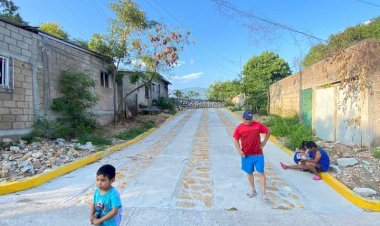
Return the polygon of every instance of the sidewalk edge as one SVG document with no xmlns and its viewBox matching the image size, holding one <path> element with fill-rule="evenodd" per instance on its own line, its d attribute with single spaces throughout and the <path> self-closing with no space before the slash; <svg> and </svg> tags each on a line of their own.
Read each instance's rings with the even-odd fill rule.
<svg viewBox="0 0 380 226">
<path fill-rule="evenodd" d="M 91 155 L 58 168 L 52 170 L 48 172 L 36 175 L 23 180 L 0 184 L 0 195 L 3 195 L 36 187 L 58 177 L 73 171 L 79 168 L 94 162 L 106 156 L 138 142 L 149 135 L 162 126 L 171 120 L 180 113 L 176 113 L 175 115 L 171 116 L 163 123 L 157 127 L 152 128 L 145 132 L 139 135 L 133 139 L 117 145 L 108 148 L 102 151 L 95 153 Z"/>
</svg>

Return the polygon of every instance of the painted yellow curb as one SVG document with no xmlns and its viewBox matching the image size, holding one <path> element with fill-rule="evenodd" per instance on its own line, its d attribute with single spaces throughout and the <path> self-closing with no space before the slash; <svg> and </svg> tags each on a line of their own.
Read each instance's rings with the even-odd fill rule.
<svg viewBox="0 0 380 226">
<path fill-rule="evenodd" d="M 12 193 L 19 191 L 24 190 L 31 188 L 36 187 L 60 176 L 66 174 L 75 170 L 81 167 L 94 162 L 110 154 L 120 150 L 126 147 L 138 142 L 149 135 L 158 129 L 155 127 L 138 136 L 133 139 L 128 141 L 108 148 L 102 151 L 93 154 L 89 156 L 73 162 L 45 173 L 36 175 L 28 178 L 24 180 L 6 183 L 0 184 L 0 195 Z M 163 125 L 178 115 L 178 113 L 172 116 L 171 116 L 162 124 L 159 127 Z"/>
<path fill-rule="evenodd" d="M 366 210 L 380 212 L 380 201 L 376 200 L 371 200 L 363 197 L 357 194 L 350 189 L 334 177 L 328 173 L 321 173 L 321 178 L 322 176 L 323 181 L 329 185 L 337 192 L 349 201 L 355 205 Z M 294 153 L 290 150 L 282 145 L 278 140 L 276 137 L 271 135 L 270 140 L 291 156 L 293 156 Z"/>
</svg>

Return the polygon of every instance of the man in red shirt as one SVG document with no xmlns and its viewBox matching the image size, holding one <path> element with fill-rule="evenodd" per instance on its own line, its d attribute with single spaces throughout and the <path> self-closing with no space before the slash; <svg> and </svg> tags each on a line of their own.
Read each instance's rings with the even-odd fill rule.
<svg viewBox="0 0 380 226">
<path fill-rule="evenodd" d="M 254 184 L 254 179 L 253 172 L 257 171 L 259 178 L 263 194 L 263 198 L 266 202 L 268 199 L 266 192 L 266 180 L 264 172 L 264 157 L 262 149 L 265 145 L 270 136 L 269 128 L 259 122 L 253 121 L 253 113 L 246 111 L 243 114 L 243 123 L 239 124 L 236 128 L 234 132 L 233 136 L 235 140 L 235 145 L 241 157 L 242 170 L 247 173 L 247 177 L 249 184 L 251 188 L 251 192 L 247 193 L 247 196 L 251 198 L 257 194 Z M 261 141 L 260 136 L 261 133 L 265 134 L 265 137 L 263 141 Z"/>
</svg>

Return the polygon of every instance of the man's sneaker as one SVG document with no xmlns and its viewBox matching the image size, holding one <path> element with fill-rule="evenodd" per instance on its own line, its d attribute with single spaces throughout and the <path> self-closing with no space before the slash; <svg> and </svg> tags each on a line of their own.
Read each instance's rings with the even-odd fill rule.
<svg viewBox="0 0 380 226">
<path fill-rule="evenodd" d="M 321 177 L 318 175 L 316 175 L 311 179 L 316 180 L 321 180 Z"/>
<path fill-rule="evenodd" d="M 267 195 L 263 195 L 263 200 L 265 201 L 269 201 L 269 199 Z"/>
<path fill-rule="evenodd" d="M 247 197 L 250 198 L 252 198 L 256 196 L 257 194 L 256 190 L 255 192 L 253 192 L 247 193 Z"/>
</svg>

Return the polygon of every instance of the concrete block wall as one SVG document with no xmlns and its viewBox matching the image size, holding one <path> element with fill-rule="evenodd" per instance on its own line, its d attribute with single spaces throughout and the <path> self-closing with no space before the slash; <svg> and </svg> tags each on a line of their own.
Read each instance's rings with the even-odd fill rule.
<svg viewBox="0 0 380 226">
<path fill-rule="evenodd" d="M 299 78 L 297 74 L 286 77 L 282 81 L 274 84 L 270 87 L 270 110 L 271 114 L 286 116 L 290 116 L 299 113 L 299 87 L 300 85 Z"/>
<path fill-rule="evenodd" d="M 66 70 L 76 72 L 81 72 L 90 75 L 95 81 L 95 87 L 93 91 L 99 98 L 97 105 L 91 110 L 97 117 L 99 123 L 104 124 L 111 122 L 113 119 L 113 82 L 112 75 L 108 75 L 108 87 L 101 86 L 100 77 L 100 72 L 107 72 L 109 64 L 99 56 L 89 51 L 84 50 L 72 45 L 65 44 L 56 39 L 48 37 L 43 37 L 43 43 L 46 53 L 43 57 L 47 57 L 47 63 L 45 63 L 44 68 L 47 72 L 48 78 L 43 76 L 39 77 L 39 84 L 42 85 L 46 83 L 46 79 L 49 79 L 50 87 L 48 90 L 44 90 L 44 92 L 40 92 L 40 99 L 43 100 L 46 96 L 50 96 L 49 99 L 41 102 L 41 108 L 43 108 L 49 112 L 50 105 L 53 99 L 60 96 L 59 88 L 59 78 L 63 70 Z"/>
<path fill-rule="evenodd" d="M 33 101 L 33 76 L 36 76 L 37 61 L 37 57 L 32 55 L 37 51 L 37 45 L 39 38 L 37 34 L 25 30 L 4 22 L 0 20 L 0 55 L 9 59 L 9 63 L 11 78 L 13 82 L 13 88 L 10 89 L 0 88 L 0 136 L 12 136 L 15 134 L 24 134 L 28 133 L 33 125 L 35 112 Z"/>
<path fill-rule="evenodd" d="M 352 77 L 357 75 L 364 60 L 368 59 L 368 56 L 376 60 L 370 62 L 370 66 L 369 74 L 367 75 L 370 86 L 368 90 L 364 90 L 361 94 L 364 98 L 361 114 L 361 123 L 363 143 L 371 145 L 380 145 L 380 53 L 380 42 L 375 40 L 365 40 L 347 49 L 343 52 L 331 58 L 328 58 L 309 67 L 298 73 L 294 74 L 275 83 L 270 86 L 270 113 L 285 116 L 289 115 L 290 111 L 299 113 L 299 97 L 300 91 L 310 88 L 314 90 L 318 87 L 330 84 L 339 83 L 342 79 L 342 77 L 347 78 Z M 342 68 L 348 68 L 349 74 L 339 74 Z M 339 59 L 343 59 L 341 62 Z"/>
</svg>

